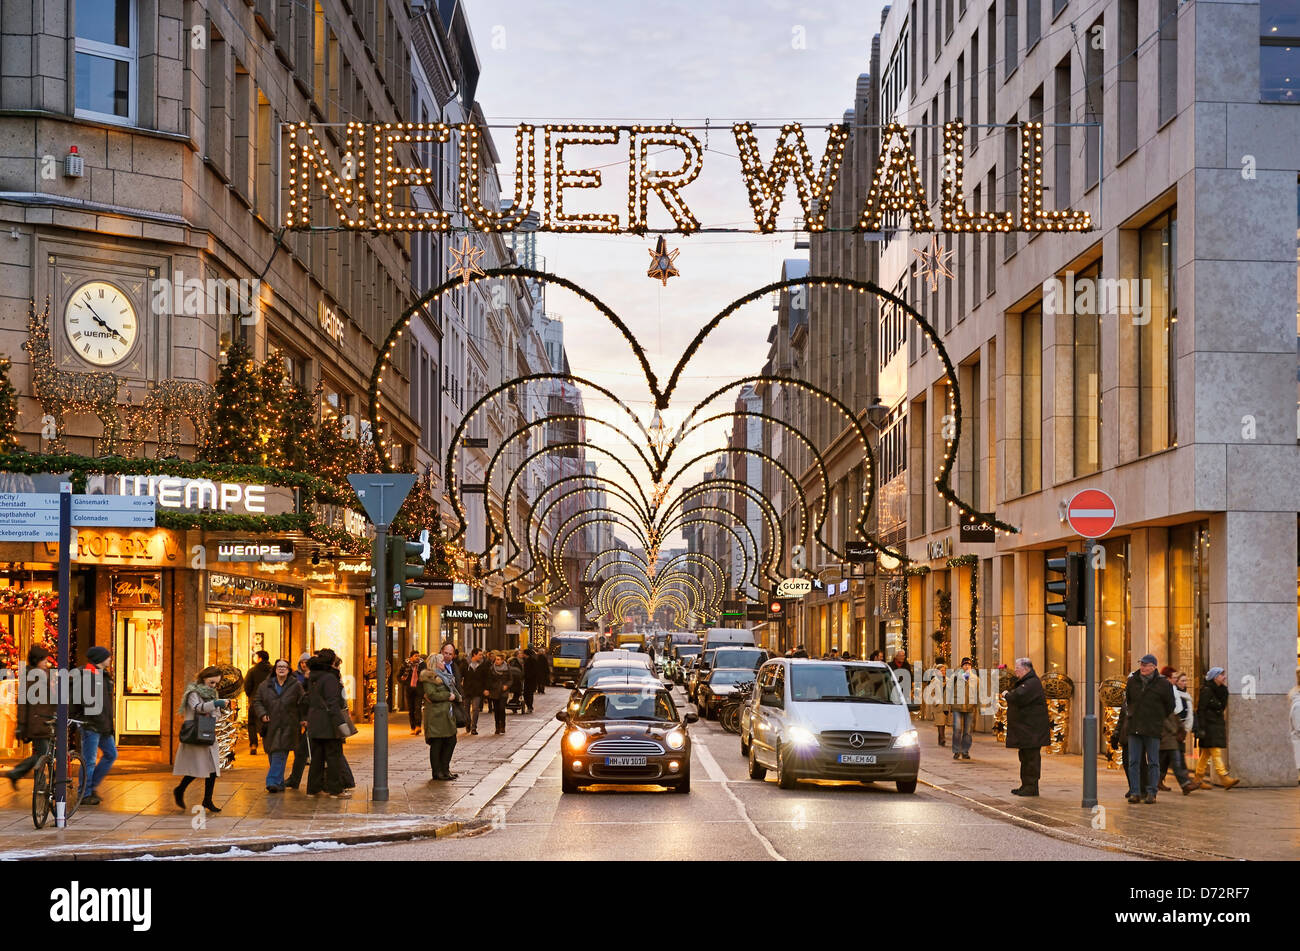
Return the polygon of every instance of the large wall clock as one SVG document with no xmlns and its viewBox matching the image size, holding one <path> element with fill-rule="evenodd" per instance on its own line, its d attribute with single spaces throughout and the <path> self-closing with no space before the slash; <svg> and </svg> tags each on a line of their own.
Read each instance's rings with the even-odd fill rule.
<svg viewBox="0 0 1300 951">
<path fill-rule="evenodd" d="M 65 305 L 64 326 L 69 342 L 81 358 L 94 365 L 107 367 L 122 362 L 130 352 L 137 338 L 139 325 L 136 309 L 128 296 L 112 283 L 101 281 L 89 281 L 76 288 Z"/>
</svg>

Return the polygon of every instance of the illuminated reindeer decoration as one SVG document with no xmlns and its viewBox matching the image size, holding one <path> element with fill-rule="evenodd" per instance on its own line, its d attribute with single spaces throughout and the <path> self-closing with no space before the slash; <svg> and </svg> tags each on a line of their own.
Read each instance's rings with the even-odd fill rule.
<svg viewBox="0 0 1300 951">
<path fill-rule="evenodd" d="M 180 420 L 188 417 L 194 429 L 196 446 L 203 446 L 207 440 L 214 399 L 214 387 L 202 382 L 167 379 L 150 385 L 150 391 L 140 411 L 133 421 L 130 438 L 133 445 L 139 446 L 156 421 L 158 436 L 156 458 L 163 459 L 177 456 L 180 443 Z"/>
<path fill-rule="evenodd" d="M 64 412 L 87 413 L 97 416 L 103 425 L 103 436 L 99 445 L 103 454 L 112 455 L 120 452 L 122 426 L 118 410 L 117 395 L 121 380 L 109 371 L 73 372 L 59 370 L 56 366 L 49 334 L 49 300 L 47 296 L 43 312 L 38 315 L 33 300 L 29 306 L 28 338 L 24 345 L 31 357 L 30 369 L 33 394 L 40 404 L 44 415 L 51 417 L 54 423 L 54 435 L 50 442 L 50 450 L 57 453 L 67 452 L 64 440 Z"/>
</svg>

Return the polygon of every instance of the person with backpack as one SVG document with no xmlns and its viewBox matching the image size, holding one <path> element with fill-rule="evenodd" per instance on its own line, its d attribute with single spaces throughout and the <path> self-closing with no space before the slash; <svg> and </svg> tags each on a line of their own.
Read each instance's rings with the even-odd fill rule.
<svg viewBox="0 0 1300 951">
<path fill-rule="evenodd" d="M 336 655 L 332 649 L 323 648 L 308 663 L 308 685 L 306 693 L 299 702 L 300 724 L 309 737 L 311 762 L 308 774 L 306 795 L 313 797 L 319 795 L 322 790 L 333 799 L 343 795 L 341 768 L 343 742 L 339 734 L 339 725 L 344 719 L 343 692 L 340 675 L 335 665 Z"/>
</svg>

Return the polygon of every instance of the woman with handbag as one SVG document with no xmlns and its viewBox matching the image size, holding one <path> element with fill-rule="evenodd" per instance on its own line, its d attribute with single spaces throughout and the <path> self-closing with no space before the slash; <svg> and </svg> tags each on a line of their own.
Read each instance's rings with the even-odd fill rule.
<svg viewBox="0 0 1300 951">
<path fill-rule="evenodd" d="M 308 685 L 305 697 L 300 701 L 301 723 L 309 739 L 311 760 L 308 774 L 306 795 L 315 797 L 324 789 L 325 794 L 338 799 L 343 793 L 341 774 L 342 737 L 347 725 L 340 674 L 335 665 L 336 656 L 333 650 L 324 647 L 308 663 Z"/>
<path fill-rule="evenodd" d="M 511 669 L 500 652 L 494 652 L 492 665 L 488 673 L 488 696 L 492 703 L 495 722 L 495 734 L 504 736 L 506 724 L 506 703 L 513 677 Z"/>
<path fill-rule="evenodd" d="M 289 661 L 278 658 L 273 668 L 273 674 L 262 682 L 253 698 L 252 714 L 263 736 L 263 747 L 270 761 L 265 781 L 267 792 L 278 793 L 285 789 L 285 768 L 289 752 L 297 749 L 300 731 L 298 706 L 303 692 L 301 683 L 292 675 Z"/>
<path fill-rule="evenodd" d="M 1226 712 L 1229 696 L 1224 668 L 1215 666 L 1206 673 L 1206 682 L 1200 693 L 1195 714 L 1194 732 L 1200 747 L 1200 755 L 1197 762 L 1194 778 L 1201 788 L 1211 789 L 1213 783 L 1206 781 L 1206 773 L 1212 761 L 1224 789 L 1230 789 L 1241 781 L 1229 775 L 1223 754 L 1227 746 Z"/>
<path fill-rule="evenodd" d="M 195 778 L 204 778 L 204 795 L 202 806 L 211 813 L 221 811 L 212 801 L 216 779 L 220 772 L 220 756 L 215 734 L 217 712 L 229 707 L 230 701 L 218 697 L 216 688 L 222 677 L 222 670 L 218 667 L 207 667 L 199 672 L 193 683 L 187 685 L 181 699 L 180 710 L 184 717 L 181 727 L 173 774 L 183 778 L 173 792 L 175 802 L 183 811 L 186 807 L 184 797 L 186 790 Z"/>
<path fill-rule="evenodd" d="M 445 644 L 440 654 L 432 655 L 434 667 L 421 672 L 419 677 L 424 693 L 423 731 L 429 748 L 429 759 L 433 779 L 443 781 L 454 780 L 459 775 L 450 772 L 450 763 L 457 739 L 457 728 L 452 704 L 463 699 L 458 689 L 454 668 L 454 647 Z"/>
</svg>

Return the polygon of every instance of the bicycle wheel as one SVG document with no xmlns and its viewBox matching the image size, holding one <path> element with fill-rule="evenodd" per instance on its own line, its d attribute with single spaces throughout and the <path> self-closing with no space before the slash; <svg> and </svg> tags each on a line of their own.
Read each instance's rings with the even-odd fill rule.
<svg viewBox="0 0 1300 951">
<path fill-rule="evenodd" d="M 35 828 L 42 829 L 49 817 L 51 809 L 55 765 L 53 756 L 46 754 L 38 760 L 33 770 L 32 815 Z"/>
<path fill-rule="evenodd" d="M 71 751 L 68 756 L 65 819 L 71 817 L 80 805 L 82 796 L 82 786 L 85 767 L 83 758 L 79 752 Z"/>
<path fill-rule="evenodd" d="M 733 734 L 738 733 L 738 719 L 739 707 L 733 704 L 724 708 L 719 717 L 719 721 L 724 730 Z"/>
</svg>

